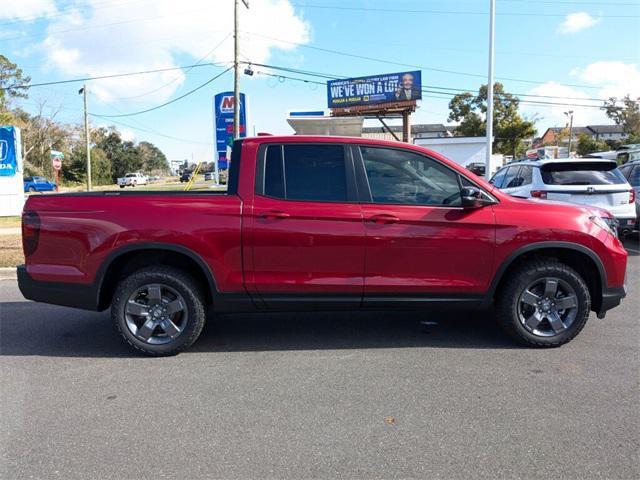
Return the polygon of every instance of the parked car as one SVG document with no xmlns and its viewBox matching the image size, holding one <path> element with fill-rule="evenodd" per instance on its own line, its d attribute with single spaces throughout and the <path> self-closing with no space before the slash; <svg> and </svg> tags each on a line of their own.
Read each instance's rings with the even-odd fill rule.
<svg viewBox="0 0 640 480">
<path fill-rule="evenodd" d="M 24 192 L 35 192 L 54 191 L 56 188 L 56 184 L 49 180 L 44 177 L 38 176 L 34 176 L 30 177 L 23 177 L 23 186 Z"/>
<path fill-rule="evenodd" d="M 184 171 L 180 176 L 180 182 L 189 182 L 192 176 L 192 172 L 188 171 Z"/>
<path fill-rule="evenodd" d="M 481 177 L 485 176 L 486 167 L 484 163 L 478 162 L 472 162 L 465 167 L 473 173 Z"/>
<path fill-rule="evenodd" d="M 627 179 L 632 188 L 635 190 L 635 194 L 636 221 L 632 230 L 636 232 L 640 232 L 640 160 L 635 160 L 625 164 L 620 169 L 621 172 Z"/>
<path fill-rule="evenodd" d="M 206 172 L 204 175 L 204 180 L 207 181 L 211 181 L 215 179 L 215 175 L 214 172 Z"/>
<path fill-rule="evenodd" d="M 126 173 L 125 176 L 117 179 L 117 182 L 120 188 L 124 188 L 128 186 L 134 187 L 138 185 L 143 185 L 147 184 L 148 180 L 146 176 L 139 172 L 134 173 Z"/>
<path fill-rule="evenodd" d="M 504 192 L 514 196 L 526 198 L 530 197 L 574 203 L 599 207 L 611 212 L 619 224 L 619 232 L 623 234 L 636 226 L 635 192 L 625 177 L 618 168 L 615 160 L 584 158 L 582 159 L 570 159 L 527 161 L 509 165 L 497 171 L 489 181 Z"/>
<path fill-rule="evenodd" d="M 227 191 L 122 193 L 115 195 L 93 192 L 56 195 L 48 198 L 29 196 L 22 216 L 25 263 L 17 269 L 20 291 L 30 300 L 95 310 L 111 309 L 111 319 L 127 344 L 149 355 L 174 355 L 194 343 L 202 331 L 208 308 L 216 312 L 404 308 L 422 310 L 431 305 L 495 306 L 498 322 L 512 337 L 531 347 L 555 347 L 571 341 L 583 328 L 591 310 L 601 318 L 625 296 L 626 251 L 612 229 L 615 220 L 610 213 L 597 207 L 514 198 L 437 153 L 415 145 L 354 137 L 272 136 L 241 139 L 234 143 Z"/>
</svg>

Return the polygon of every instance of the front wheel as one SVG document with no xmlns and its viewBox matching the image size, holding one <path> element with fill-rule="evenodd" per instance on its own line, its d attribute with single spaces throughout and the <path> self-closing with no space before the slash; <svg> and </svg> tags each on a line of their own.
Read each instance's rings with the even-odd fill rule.
<svg viewBox="0 0 640 480">
<path fill-rule="evenodd" d="M 139 351 L 152 356 L 164 356 L 177 354 L 192 345 L 200 335 L 206 319 L 204 296 L 200 286 L 190 275 L 176 268 L 162 266 L 142 269 L 130 275 L 118 284 L 112 303 L 111 316 L 116 328 L 128 344 Z"/>
<path fill-rule="evenodd" d="M 589 291 L 584 279 L 573 269 L 557 260 L 543 259 L 524 263 L 506 279 L 503 291 L 499 293 L 497 300 L 497 312 L 498 322 L 509 335 L 521 343 L 537 347 L 556 347 L 571 341 L 583 328 L 588 318 L 591 302 Z"/>
</svg>

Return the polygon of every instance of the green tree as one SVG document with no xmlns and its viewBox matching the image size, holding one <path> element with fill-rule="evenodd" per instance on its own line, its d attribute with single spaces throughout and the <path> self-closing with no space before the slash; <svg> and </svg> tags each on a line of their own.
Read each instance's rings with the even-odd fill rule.
<svg viewBox="0 0 640 480">
<path fill-rule="evenodd" d="M 139 154 L 142 160 L 144 172 L 148 174 L 167 174 L 170 170 L 169 164 L 165 155 L 160 149 L 150 142 L 142 141 L 138 145 Z"/>
<path fill-rule="evenodd" d="M 625 133 L 631 136 L 640 136 L 640 98 L 633 100 L 629 95 L 620 99 L 621 105 L 616 97 L 611 97 L 604 102 L 604 106 L 605 114 L 617 124 L 622 126 Z"/>
<path fill-rule="evenodd" d="M 579 156 L 583 156 L 593 152 L 610 150 L 606 142 L 597 140 L 592 137 L 584 133 L 579 135 L 578 145 L 577 146 L 576 151 Z"/>
<path fill-rule="evenodd" d="M 72 183 L 80 183 L 84 184 L 86 181 L 86 148 L 82 145 L 78 145 L 68 154 L 63 161 L 62 176 L 65 181 Z M 112 183 L 111 168 L 111 163 L 104 151 L 97 147 L 91 148 L 92 183 L 95 185 L 104 185 Z"/>
<path fill-rule="evenodd" d="M 111 165 L 111 171 L 112 181 L 116 181 L 118 177 L 123 177 L 126 173 L 140 171 L 143 166 L 143 161 L 137 148 L 133 142 L 127 141 L 122 141 L 120 134 L 115 128 L 111 128 L 105 131 L 98 131 L 95 135 L 98 139 L 96 146 L 104 152 Z"/>
<path fill-rule="evenodd" d="M 31 80 L 29 76 L 25 76 L 20 68 L 16 64 L 12 62 L 5 56 L 0 53 L 0 124 L 12 123 L 14 119 L 10 107 L 10 100 L 14 98 L 27 98 L 27 90 L 26 86 Z"/>
<path fill-rule="evenodd" d="M 494 85 L 494 136 L 493 151 L 516 156 L 525 149 L 523 140 L 534 136 L 536 132 L 533 123 L 522 118 L 519 113 L 519 99 L 515 96 L 504 91 L 503 85 L 497 81 Z M 460 122 L 454 133 L 459 136 L 486 136 L 486 127 L 487 97 L 488 89 L 486 85 L 482 85 L 476 95 L 467 92 L 454 96 L 449 104 L 450 112 L 448 120 Z"/>
</svg>

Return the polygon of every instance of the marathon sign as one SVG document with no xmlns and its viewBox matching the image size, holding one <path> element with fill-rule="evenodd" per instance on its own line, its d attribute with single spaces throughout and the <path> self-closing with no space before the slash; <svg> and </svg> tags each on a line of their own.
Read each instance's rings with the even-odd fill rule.
<svg viewBox="0 0 640 480">
<path fill-rule="evenodd" d="M 421 71 L 416 71 L 396 73 L 346 79 L 332 80 L 327 82 L 327 103 L 329 108 L 338 108 L 363 105 L 373 105 L 387 103 L 418 100 L 422 98 Z"/>
<path fill-rule="evenodd" d="M 231 148 L 233 144 L 233 126 L 234 96 L 233 92 L 223 92 L 215 95 L 214 100 L 214 121 L 215 131 L 216 153 L 219 168 L 224 169 L 228 168 L 227 147 Z M 246 114 L 245 95 L 240 92 L 240 123 L 239 127 L 240 133 L 240 137 L 246 137 Z"/>
</svg>

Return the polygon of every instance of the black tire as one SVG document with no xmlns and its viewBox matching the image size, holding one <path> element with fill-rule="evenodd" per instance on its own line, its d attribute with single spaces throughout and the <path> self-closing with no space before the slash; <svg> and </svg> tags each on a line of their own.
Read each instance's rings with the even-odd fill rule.
<svg viewBox="0 0 640 480">
<path fill-rule="evenodd" d="M 561 346 L 576 337 L 584 327 L 589 316 L 591 301 L 589 290 L 584 280 L 574 269 L 554 259 L 540 259 L 530 261 L 521 265 L 506 278 L 502 285 L 502 291 L 497 293 L 496 304 L 497 321 L 507 334 L 520 343 L 529 346 L 545 348 Z M 575 314 L 571 324 L 559 332 L 548 323 L 550 332 L 549 336 L 543 336 L 535 333 L 527 328 L 522 320 L 525 316 L 521 309 L 531 308 L 537 312 L 542 311 L 521 303 L 523 292 L 538 282 L 542 282 L 546 280 L 561 282 L 568 288 L 572 289 L 576 299 Z M 562 310 L 562 315 L 568 315 L 568 310 Z"/>
<path fill-rule="evenodd" d="M 198 338 L 202 331 L 206 320 L 206 310 L 204 296 L 201 286 L 187 273 L 177 268 L 165 266 L 143 268 L 135 272 L 121 281 L 117 286 L 114 295 L 111 308 L 111 318 L 117 330 L 129 345 L 138 351 L 151 356 L 168 356 L 177 354 L 191 346 Z M 180 295 L 184 301 L 184 310 L 179 313 L 183 319 L 182 330 L 177 336 L 162 344 L 151 344 L 142 340 L 134 334 L 128 325 L 126 309 L 129 304 L 130 297 L 140 290 L 145 288 L 145 285 L 160 285 L 165 286 Z M 152 318 L 148 316 L 139 318 Z"/>
<path fill-rule="evenodd" d="M 120 185 L 120 188 L 125 188 L 125 185 Z"/>
</svg>

